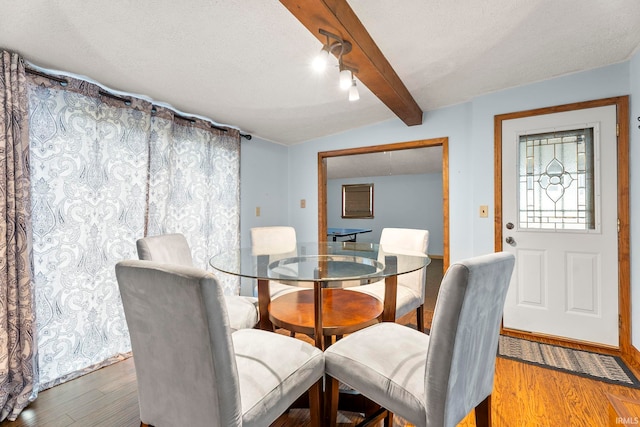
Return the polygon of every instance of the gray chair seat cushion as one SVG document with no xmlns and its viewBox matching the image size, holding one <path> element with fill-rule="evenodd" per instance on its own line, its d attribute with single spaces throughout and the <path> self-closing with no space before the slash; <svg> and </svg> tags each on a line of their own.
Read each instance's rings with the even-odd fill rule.
<svg viewBox="0 0 640 427">
<path fill-rule="evenodd" d="M 229 318 L 231 332 L 241 329 L 249 329 L 254 327 L 258 321 L 257 298 L 251 297 L 232 295 L 225 295 L 224 297 Z"/>
<path fill-rule="evenodd" d="M 424 426 L 426 418 L 425 389 L 425 361 L 429 344 L 429 336 L 396 323 L 384 322 L 361 330 L 338 341 L 325 351 L 325 369 L 326 373 L 360 392 L 367 397 L 375 401 L 392 412 L 400 414 L 406 419 L 417 426 Z"/>
<path fill-rule="evenodd" d="M 240 388 L 243 426 L 265 426 L 270 424 L 323 375 L 324 369 L 324 357 L 320 350 L 305 342 L 271 332 L 253 329 L 242 329 L 232 334 Z"/>
<path fill-rule="evenodd" d="M 403 276 L 399 276 L 398 279 L 396 306 L 396 318 L 399 318 L 411 312 L 423 303 L 422 295 L 419 294 L 411 288 L 400 284 L 400 278 Z M 375 297 L 381 301 L 384 301 L 385 287 L 384 281 L 380 281 L 374 283 L 360 286 L 356 286 L 347 288 L 349 290 L 366 293 Z"/>
</svg>

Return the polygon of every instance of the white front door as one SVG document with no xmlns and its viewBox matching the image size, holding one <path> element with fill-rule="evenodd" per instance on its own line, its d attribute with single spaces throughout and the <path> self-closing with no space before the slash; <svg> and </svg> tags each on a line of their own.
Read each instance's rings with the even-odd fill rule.
<svg viewBox="0 0 640 427">
<path fill-rule="evenodd" d="M 502 249 L 516 254 L 516 266 L 506 301 L 503 324 L 506 328 L 618 347 L 618 289 L 616 105 L 511 119 L 502 121 Z"/>
</svg>

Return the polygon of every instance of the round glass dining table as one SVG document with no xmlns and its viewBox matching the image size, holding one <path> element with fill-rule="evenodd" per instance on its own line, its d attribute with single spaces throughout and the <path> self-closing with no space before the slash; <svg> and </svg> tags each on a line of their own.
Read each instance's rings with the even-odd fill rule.
<svg viewBox="0 0 640 427">
<path fill-rule="evenodd" d="M 299 332 L 314 336 L 318 348 L 324 348 L 326 337 L 343 335 L 381 321 L 395 321 L 397 276 L 424 268 L 431 262 L 426 254 L 361 242 L 314 242 L 299 243 L 282 251 L 273 251 L 266 253 L 257 253 L 251 248 L 243 248 L 223 252 L 210 258 L 210 265 L 216 270 L 241 277 L 257 279 L 260 317 L 260 327 L 272 331 L 274 325 L 295 332 Z M 354 292 L 343 288 L 346 284 L 350 286 L 376 282 L 385 280 L 385 296 L 383 301 L 363 292 Z M 288 286 L 292 288 L 271 299 L 270 283 L 276 282 L 279 289 Z"/>
</svg>

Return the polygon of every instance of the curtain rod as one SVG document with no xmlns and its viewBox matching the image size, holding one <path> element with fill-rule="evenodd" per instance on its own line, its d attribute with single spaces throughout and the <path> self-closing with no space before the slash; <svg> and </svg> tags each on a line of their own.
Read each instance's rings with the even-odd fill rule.
<svg viewBox="0 0 640 427">
<path fill-rule="evenodd" d="M 131 104 L 131 100 L 127 98 L 116 95 L 103 90 L 99 90 L 99 95 L 104 96 L 120 101 L 122 101 L 125 105 L 130 106 Z"/>
<path fill-rule="evenodd" d="M 67 79 L 48 74 L 25 66 L 25 71 L 28 73 L 49 79 L 57 82 L 63 87 L 68 85 L 68 81 Z M 98 94 L 121 101 L 127 106 L 131 106 L 131 100 L 127 98 L 110 93 L 104 90 L 100 89 Z M 194 118 L 181 115 L 174 111 L 174 117 L 194 123 L 195 119 Z M 228 129 L 211 124 L 211 128 L 228 133 Z M 248 140 L 252 140 L 252 135 L 239 133 L 240 136 Z M 152 112 L 156 112 L 155 105 L 152 108 Z"/>
<path fill-rule="evenodd" d="M 55 76 L 51 75 L 32 69 L 28 67 L 25 67 L 25 71 L 28 73 L 42 77 L 58 82 L 62 86 L 67 86 L 68 84 L 68 80 Z"/>
<path fill-rule="evenodd" d="M 181 115 L 174 113 L 174 117 L 193 123 L 195 123 L 195 118 Z M 227 128 L 220 127 L 215 125 L 211 123 L 211 125 L 210 123 L 211 128 L 224 132 L 228 132 Z M 247 140 L 251 140 L 252 139 L 252 135 L 248 134 L 244 134 L 240 133 L 240 136 L 246 138 Z M 153 113 L 155 110 L 155 105 L 152 110 Z"/>
</svg>

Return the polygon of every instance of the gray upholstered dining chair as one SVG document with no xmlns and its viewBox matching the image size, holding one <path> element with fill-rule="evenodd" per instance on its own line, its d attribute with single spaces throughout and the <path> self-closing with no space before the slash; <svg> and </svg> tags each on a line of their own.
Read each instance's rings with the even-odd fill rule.
<svg viewBox="0 0 640 427">
<path fill-rule="evenodd" d="M 325 350 L 325 369 L 329 377 L 331 425 L 335 424 L 338 381 L 350 386 L 389 411 L 389 418 L 393 412 L 417 426 L 442 427 L 454 427 L 475 407 L 476 426 L 490 426 L 490 397 L 492 392 L 500 327 L 506 294 L 514 266 L 514 256 L 503 251 L 458 262 L 449 267 L 441 283 L 429 336 L 393 322 L 383 322 L 353 333 Z"/>
<path fill-rule="evenodd" d="M 187 266 L 193 266 L 191 250 L 187 241 L 184 235 L 178 233 L 146 237 L 137 240 L 136 244 L 139 259 L 163 263 Z M 258 321 L 258 317 L 257 298 L 235 295 L 225 295 L 225 301 L 227 310 L 229 314 L 231 329 L 235 330 L 255 327 Z"/>
<path fill-rule="evenodd" d="M 193 267 L 136 260 L 126 260 L 116 264 L 116 274 L 130 335 L 137 379 L 141 426 L 269 426 L 297 399 L 309 389 L 311 416 L 313 426 L 320 426 L 320 389 L 324 372 L 324 354 L 308 343 L 282 335 L 256 329 L 243 329 L 231 333 L 224 296 L 216 278 L 212 273 Z"/>
<path fill-rule="evenodd" d="M 399 275 L 397 281 L 396 320 L 415 309 L 417 317 L 417 330 L 424 332 L 424 306 L 427 266 L 417 271 L 405 274 Z M 391 252 L 426 255 L 428 250 L 429 236 L 428 230 L 401 228 L 384 228 L 381 233 L 380 246 L 387 252 Z M 364 292 L 384 301 L 385 291 L 385 280 L 370 284 L 347 288 L 353 291 Z"/>
</svg>

